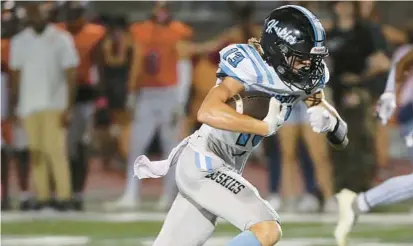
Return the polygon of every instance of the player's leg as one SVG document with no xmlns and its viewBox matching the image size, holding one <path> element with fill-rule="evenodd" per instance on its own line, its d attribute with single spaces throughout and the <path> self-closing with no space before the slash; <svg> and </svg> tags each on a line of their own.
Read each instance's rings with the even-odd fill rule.
<svg viewBox="0 0 413 246">
<path fill-rule="evenodd" d="M 242 231 L 239 235 L 229 242 L 229 246 L 250 245 L 259 245 L 266 246 L 272 245 L 279 241 L 281 234 L 278 215 L 268 202 L 261 198 L 257 189 L 240 175 L 234 171 L 226 167 L 221 160 L 216 157 L 206 156 L 199 152 L 194 151 L 191 147 L 187 146 L 181 154 L 177 165 L 176 176 L 177 184 L 181 193 L 203 208 L 217 216 L 223 218 Z"/>
<path fill-rule="evenodd" d="M 295 210 L 296 202 L 298 197 L 297 186 L 300 176 L 298 172 L 297 157 L 297 143 L 300 133 L 300 127 L 301 123 L 299 119 L 295 107 L 291 113 L 288 119 L 280 129 L 277 133 L 281 154 L 281 175 L 283 199 L 282 206 L 284 210 L 290 211 Z"/>
<path fill-rule="evenodd" d="M 347 237 L 360 214 L 368 212 L 373 208 L 382 205 L 392 204 L 406 200 L 413 199 L 413 173 L 410 174 L 396 177 L 389 179 L 381 184 L 363 193 L 357 194 L 349 190 L 345 189 L 336 195 L 339 205 L 339 220 L 335 232 L 335 236 L 339 246 L 343 246 L 346 245 Z"/>
<path fill-rule="evenodd" d="M 157 117 L 156 112 L 153 111 L 153 104 L 154 98 L 149 98 L 144 95 L 141 95 L 137 102 L 137 107 L 135 111 L 134 118 L 132 125 L 132 133 L 130 137 L 130 145 L 129 143 L 130 150 L 128 154 L 126 180 L 126 185 L 123 196 L 117 201 L 106 204 L 106 209 L 129 208 L 135 208 L 138 204 L 139 180 L 133 177 L 134 172 L 133 167 L 134 162 L 137 157 L 145 152 L 155 134 L 157 126 Z M 140 93 L 144 94 L 144 92 Z"/>
<path fill-rule="evenodd" d="M 215 228 L 217 217 L 209 212 L 188 200 L 178 193 L 166 217 L 161 230 L 152 246 L 167 246 L 171 245 L 188 246 L 194 246 L 203 245 L 213 232 Z"/>
<path fill-rule="evenodd" d="M 334 192 L 332 170 L 332 166 L 330 158 L 328 144 L 326 140 L 324 135 L 318 134 L 313 132 L 310 125 L 304 124 L 302 130 L 304 139 L 311 158 L 314 164 L 317 181 L 323 195 L 325 203 L 324 206 L 324 212 L 332 212 L 337 211 L 337 207 L 336 202 L 334 196 Z"/>
</svg>

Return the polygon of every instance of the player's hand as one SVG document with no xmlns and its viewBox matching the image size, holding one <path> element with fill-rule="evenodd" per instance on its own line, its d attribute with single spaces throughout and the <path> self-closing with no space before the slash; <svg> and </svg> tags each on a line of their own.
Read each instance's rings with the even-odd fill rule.
<svg viewBox="0 0 413 246">
<path fill-rule="evenodd" d="M 284 122 L 288 107 L 273 97 L 271 97 L 269 104 L 269 108 L 267 116 L 262 120 L 267 123 L 268 127 L 268 134 L 265 136 L 269 136 L 275 134 Z"/>
<path fill-rule="evenodd" d="M 309 121 L 313 131 L 317 133 L 332 132 L 337 123 L 338 119 L 324 107 L 320 105 L 321 106 L 317 106 L 311 107 L 307 110 L 307 112 L 309 116 Z"/>
<path fill-rule="evenodd" d="M 383 125 L 386 125 L 389 119 L 390 119 L 394 112 L 396 108 L 396 97 L 394 93 L 392 92 L 384 92 L 380 97 L 380 98 L 377 103 L 376 108 L 376 112 L 377 116 L 380 120 Z"/>
</svg>

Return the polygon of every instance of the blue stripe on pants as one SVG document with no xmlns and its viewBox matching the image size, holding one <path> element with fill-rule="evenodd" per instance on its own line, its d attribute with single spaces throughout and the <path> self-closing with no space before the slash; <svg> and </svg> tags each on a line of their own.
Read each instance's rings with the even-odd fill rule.
<svg viewBox="0 0 413 246">
<path fill-rule="evenodd" d="M 200 154 L 197 152 L 195 152 L 195 158 L 196 166 L 199 168 L 201 168 L 200 161 Z"/>
</svg>

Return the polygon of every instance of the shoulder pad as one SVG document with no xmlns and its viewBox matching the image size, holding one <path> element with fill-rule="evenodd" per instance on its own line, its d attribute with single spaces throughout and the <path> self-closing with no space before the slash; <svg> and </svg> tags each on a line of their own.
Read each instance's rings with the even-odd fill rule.
<svg viewBox="0 0 413 246">
<path fill-rule="evenodd" d="M 249 46 L 245 44 L 232 44 L 222 49 L 219 53 L 220 57 L 219 68 L 217 72 L 217 78 L 231 77 L 237 80 L 247 86 L 257 82 L 257 75 L 255 71 L 253 66 L 253 62 L 245 51 L 245 50 Z"/>
</svg>

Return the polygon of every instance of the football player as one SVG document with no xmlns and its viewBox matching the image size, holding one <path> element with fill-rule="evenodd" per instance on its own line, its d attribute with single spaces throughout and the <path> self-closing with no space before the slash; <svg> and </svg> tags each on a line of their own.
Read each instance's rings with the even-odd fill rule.
<svg viewBox="0 0 413 246">
<path fill-rule="evenodd" d="M 343 246 L 347 245 L 347 238 L 360 214 L 369 212 L 373 208 L 377 206 L 391 204 L 406 200 L 413 199 L 413 173 L 406 175 L 391 178 L 379 185 L 363 193 L 357 194 L 345 188 L 336 195 L 339 205 L 339 219 L 335 231 L 335 237 L 338 245 Z M 402 135 L 405 139 L 408 150 L 409 159 L 413 162 L 413 78 L 412 74 L 413 70 L 413 46 L 410 44 L 399 48 L 395 55 L 393 65 L 388 78 L 385 91 L 380 98 L 377 107 L 377 114 L 382 124 L 386 124 L 393 114 L 396 108 L 396 104 L 395 87 L 396 83 L 403 83 L 400 101 L 400 109 L 398 115 Z"/>
<path fill-rule="evenodd" d="M 248 44 L 232 44 L 221 50 L 219 68 L 217 72 L 217 85 L 210 90 L 198 112 L 197 119 L 204 124 L 174 149 L 167 160 L 159 162 L 151 162 L 144 156 L 139 156 L 135 162 L 135 173 L 139 178 L 158 177 L 165 175 L 169 168 L 176 168 L 176 180 L 179 192 L 165 220 L 154 246 L 179 245 L 202 245 L 213 233 L 218 217 L 223 218 L 242 231 L 227 244 L 227 246 L 266 246 L 273 245 L 279 241 L 282 233 L 278 214 L 259 194 L 258 190 L 241 175 L 248 157 L 254 148 L 261 142 L 262 138 L 276 133 L 286 119 L 296 103 L 303 101 L 308 105 L 309 120 L 314 131 L 318 133 L 325 133 L 330 143 L 338 147 L 344 147 L 348 144 L 346 124 L 332 107 L 324 100 L 323 89 L 329 78 L 329 72 L 323 60 L 328 54 L 325 44 L 325 32 L 319 20 L 308 10 L 300 6 L 288 5 L 273 10 L 265 21 L 260 41 L 252 38 Z M 268 112 L 264 112 L 262 121 L 241 113 L 243 101 L 239 93 L 244 91 L 265 93 L 269 98 Z M 225 102 L 234 97 L 238 106 L 234 109 Z M 256 105 L 256 110 L 260 110 L 260 105 Z"/>
</svg>

